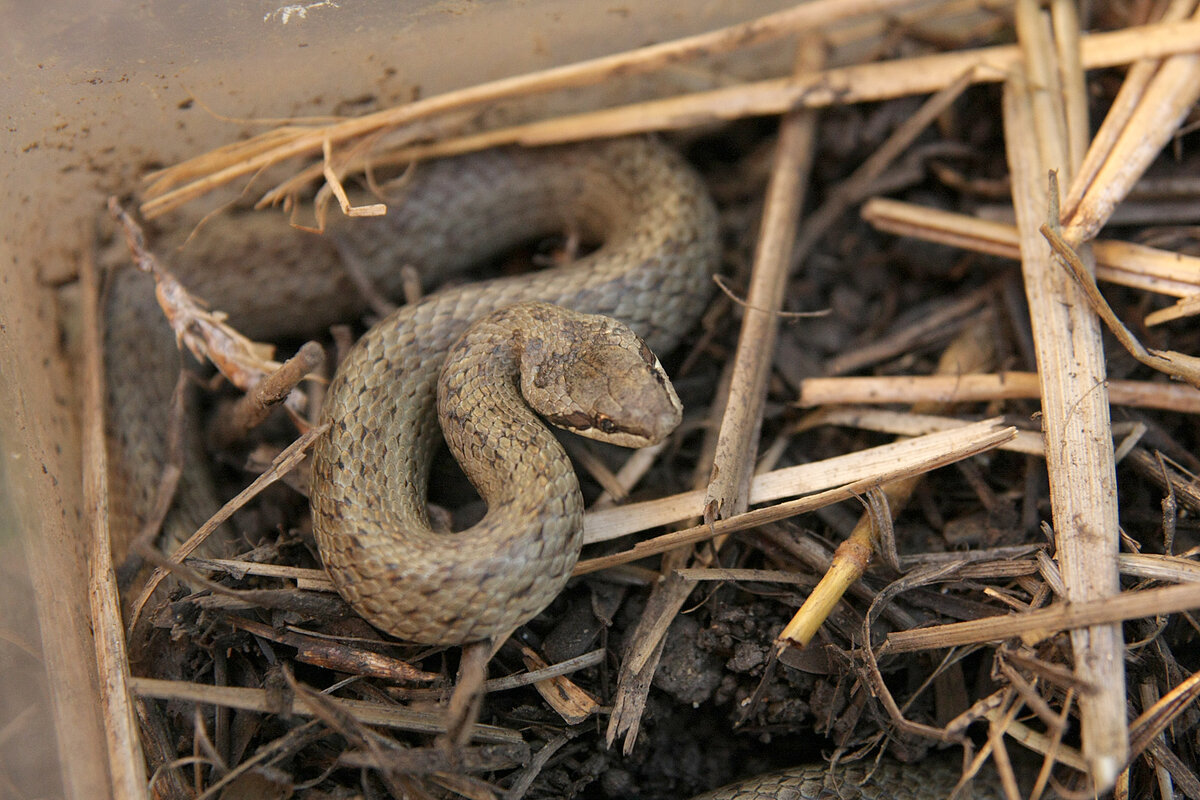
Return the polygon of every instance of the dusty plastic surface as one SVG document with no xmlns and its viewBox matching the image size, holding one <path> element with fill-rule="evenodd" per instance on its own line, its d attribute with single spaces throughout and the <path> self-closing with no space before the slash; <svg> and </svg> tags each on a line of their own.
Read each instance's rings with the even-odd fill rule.
<svg viewBox="0 0 1200 800">
<path fill-rule="evenodd" d="M 401 100 L 718 27 L 788 5 L 780 0 L 593 3 L 543 0 L 508 2 L 342 0 L 285 5 L 275 2 L 44 0 L 10 6 L 0 44 L 0 111 L 5 131 L 0 173 L 6 193 L 0 252 L 0 548 L 0 671 L 7 676 L 0 694 L 0 769 L 25 796 L 91 798 L 111 796 L 89 621 L 87 590 L 88 526 L 80 486 L 78 371 L 62 347 L 63 331 L 79 324 L 70 302 L 81 253 L 90 248 L 107 194 L 130 195 L 147 169 L 205 151 L 258 128 L 234 119 L 358 113 Z"/>
</svg>

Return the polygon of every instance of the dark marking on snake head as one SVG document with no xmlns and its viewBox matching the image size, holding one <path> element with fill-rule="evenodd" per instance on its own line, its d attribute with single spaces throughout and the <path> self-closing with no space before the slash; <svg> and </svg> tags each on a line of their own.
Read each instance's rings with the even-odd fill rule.
<svg viewBox="0 0 1200 800">
<path fill-rule="evenodd" d="M 658 362 L 657 358 L 645 341 L 639 341 L 639 354 L 643 361 L 649 366 L 654 367 Z"/>
<path fill-rule="evenodd" d="M 547 416 L 548 421 L 560 427 L 576 431 L 587 430 L 593 428 L 593 420 L 589 415 L 582 411 L 575 411 L 568 414 L 556 415 Z M 612 425 L 612 420 L 605 417 L 609 424 Z"/>
</svg>

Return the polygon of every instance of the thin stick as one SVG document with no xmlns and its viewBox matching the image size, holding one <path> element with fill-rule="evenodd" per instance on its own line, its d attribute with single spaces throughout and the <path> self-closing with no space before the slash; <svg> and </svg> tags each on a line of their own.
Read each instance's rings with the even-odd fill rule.
<svg viewBox="0 0 1200 800">
<path fill-rule="evenodd" d="M 1093 239 L 1163 147 L 1174 136 L 1180 125 L 1200 97 L 1200 55 L 1192 48 L 1165 61 L 1138 97 L 1138 101 L 1087 187 L 1078 189 L 1082 196 L 1068 219 L 1063 220 L 1064 238 L 1073 245 Z M 1105 147 L 1109 143 L 1102 141 L 1096 146 Z M 1200 13 L 1190 21 L 1200 21 Z"/>
<path fill-rule="evenodd" d="M 1003 97 L 1004 129 L 1022 252 L 1022 265 L 1042 389 L 1042 411 L 1057 556 L 1068 598 L 1076 603 L 1114 596 L 1120 589 L 1116 561 L 1118 534 L 1115 469 L 1100 327 L 1077 286 L 1055 265 L 1049 248 L 1038 229 L 1048 218 L 1056 225 L 1058 216 L 1056 189 L 1047 201 L 1046 176 L 1050 170 L 1069 171 L 1065 122 L 1046 89 L 1059 73 L 1047 23 L 1034 0 L 1017 0 L 1018 30 L 1029 71 L 1023 76 L 1020 69 L 1006 85 Z M 1110 788 L 1127 754 L 1123 641 L 1118 624 L 1072 631 L 1076 675 L 1099 690 L 1080 699 L 1083 748 L 1097 792 Z"/>
<path fill-rule="evenodd" d="M 147 798 L 147 776 L 133 701 L 128 685 L 130 678 L 125 636 L 122 628 L 120 602 L 113 565 L 109 520 L 108 458 L 104 432 L 105 382 L 103 360 L 100 356 L 99 294 L 94 261 L 86 255 L 80 267 L 83 293 L 82 326 L 90 357 L 85 362 L 84 380 L 83 427 L 84 496 L 91 530 L 89 592 L 101 704 L 104 711 L 111 789 L 117 798 Z"/>
<path fill-rule="evenodd" d="M 991 617 L 912 630 L 889 633 L 880 654 L 896 654 L 1002 641 L 1016 637 L 1032 642 L 1041 641 L 1061 631 L 1118 623 L 1131 619 L 1172 614 L 1200 608 L 1200 582 L 1122 593 L 1111 597 L 1082 602 L 1061 602 L 1029 612 Z"/>
<path fill-rule="evenodd" d="M 880 230 L 1016 260 L 1020 258 L 1018 235 L 1014 225 L 885 198 L 872 198 L 862 207 L 862 218 Z M 1123 241 L 1096 239 L 1092 244 L 1097 279 L 1176 297 L 1188 297 L 1200 293 L 1200 258 Z"/>
<path fill-rule="evenodd" d="M 791 112 L 782 118 L 764 204 L 763 214 L 730 379 L 730 389 L 718 433 L 705 505 L 720 517 L 743 513 L 749 505 L 749 489 L 757 453 L 767 388 L 775 351 L 775 342 L 793 254 L 800 213 L 811 168 L 816 119 L 813 112 Z M 815 40 L 802 42 L 800 48 L 823 48 L 823 44 Z M 798 57 L 797 74 L 804 74 Z"/>
<path fill-rule="evenodd" d="M 200 546 L 203 542 L 238 510 L 269 485 L 275 482 L 301 462 L 306 457 L 307 449 L 329 428 L 327 424 L 308 430 L 276 457 L 271 468 L 260 475 L 248 486 L 223 506 L 190 537 L 171 553 L 169 561 L 180 564 Z M 134 630 L 140 619 L 141 613 L 155 590 L 168 575 L 169 571 L 160 567 L 156 569 L 132 605 L 130 630 Z"/>
<path fill-rule="evenodd" d="M 302 346 L 296 355 L 286 361 L 275 371 L 266 376 L 222 413 L 210 429 L 212 440 L 222 446 L 227 446 L 242 439 L 254 428 L 266 420 L 272 410 L 289 398 L 292 391 L 305 377 L 319 369 L 324 361 L 324 351 L 318 343 L 309 341 Z"/>
<path fill-rule="evenodd" d="M 722 53 L 852 17 L 873 14 L 911 4 L 914 0 L 813 0 L 753 20 L 720 29 L 620 53 L 485 83 L 327 126 L 314 127 L 288 126 L 289 136 L 275 130 L 228 148 L 226 167 L 208 175 L 205 155 L 156 173 L 146 195 L 172 200 L 143 206 L 143 213 L 148 217 L 160 214 L 235 178 L 255 172 L 291 157 L 317 155 L 328 141 L 331 145 L 428 117 L 522 95 L 600 83 L 613 76 L 642 74 L 704 55 Z M 166 190 L 197 174 L 205 176 L 165 195 Z M 272 147 L 263 148 L 262 139 L 272 140 Z"/>
<path fill-rule="evenodd" d="M 776 639 L 776 649 L 778 653 L 788 646 L 804 647 L 808 644 L 850 586 L 860 578 L 872 559 L 879 537 L 873 513 L 864 513 L 860 518 L 848 538 L 838 546 L 829 569 Z M 968 327 L 943 354 L 938 365 L 938 373 L 953 375 L 972 373 L 989 367 L 994 357 L 990 327 L 986 322 Z M 881 490 L 892 518 L 904 508 L 923 476 L 919 475 L 882 486 Z M 951 404 L 920 403 L 913 408 L 915 413 L 945 413 Z"/>
<path fill-rule="evenodd" d="M 1200 389 L 1200 360 L 1183 353 L 1146 348 L 1120 320 L 1104 298 L 1091 275 L 1073 248 L 1048 225 L 1043 224 L 1040 230 L 1052 246 L 1060 262 L 1083 292 L 1091 309 L 1105 324 L 1122 345 L 1137 361 L 1170 376 L 1182 379 Z"/>
<path fill-rule="evenodd" d="M 912 463 L 886 470 L 847 485 L 764 508 L 757 509 L 732 517 L 653 538 L 639 543 L 629 550 L 621 553 L 580 561 L 574 570 L 573 575 L 584 574 L 671 550 L 675 548 L 777 521 L 862 495 L 880 486 L 932 470 L 994 448 L 1011 438 L 1016 430 L 1012 428 L 1000 428 L 980 436 L 972 441 L 964 441 Z"/>
<path fill-rule="evenodd" d="M 247 687 L 221 686 L 139 677 L 134 677 L 130 679 L 130 689 L 140 696 L 170 700 L 217 705 L 262 713 L 270 713 L 287 710 L 307 716 L 315 715 L 313 704 L 303 694 L 293 696 L 291 709 L 281 709 L 278 693 Z M 336 698 L 325 696 L 325 700 L 363 724 L 389 727 L 423 733 L 444 733 L 446 722 L 444 715 L 358 700 Z M 523 742 L 520 733 L 492 725 L 476 724 L 471 730 L 471 737 L 477 741 L 516 744 Z"/>
<path fill-rule="evenodd" d="M 419 159 L 463 153 L 503 144 L 539 145 L 681 128 L 746 117 L 786 113 L 792 109 L 869 102 L 940 91 L 972 68 L 975 82 L 998 82 L 1008 75 L 1021 56 L 1016 46 L 1003 46 L 820 71 L 802 78 L 774 79 L 545 121 L 438 143 L 400 148 L 385 157 L 372 158 L 372 163 L 408 162 Z M 319 155 L 326 137 L 334 144 L 461 105 L 466 92 L 475 103 L 491 85 L 469 89 L 322 128 L 291 128 L 293 133 L 276 146 L 243 158 L 235 151 L 226 151 L 206 169 L 195 160 L 179 165 L 180 173 L 164 172 L 148 190 L 140 211 L 147 218 L 157 217 L 231 181 L 292 157 Z M 1193 50 L 1200 35 L 1200 22 L 1185 21 L 1127 28 L 1119 31 L 1086 35 L 1081 42 L 1085 70 L 1123 65 L 1142 58 L 1162 57 Z M 853 3 L 831 0 L 800 5 L 850 8 Z M 169 191 L 184 173 L 204 176 Z M 265 197 L 263 202 L 278 202 L 286 192 Z M 319 176 L 324 168 L 318 163 L 312 176 Z M 504 80 L 521 82 L 530 76 Z M 358 167 L 351 159 L 347 169 Z"/>
</svg>

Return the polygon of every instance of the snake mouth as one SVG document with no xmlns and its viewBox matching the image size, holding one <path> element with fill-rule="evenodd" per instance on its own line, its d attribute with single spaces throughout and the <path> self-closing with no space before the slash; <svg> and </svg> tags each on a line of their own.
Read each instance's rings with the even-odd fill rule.
<svg viewBox="0 0 1200 800">
<path fill-rule="evenodd" d="M 677 426 L 680 420 L 678 416 L 672 413 L 667 413 L 647 424 L 640 420 L 632 422 L 619 423 L 606 415 L 600 414 L 593 417 L 580 410 L 569 414 L 546 416 L 547 421 L 560 428 L 588 438 L 630 448 L 639 448 L 648 446 L 659 442 Z"/>
</svg>

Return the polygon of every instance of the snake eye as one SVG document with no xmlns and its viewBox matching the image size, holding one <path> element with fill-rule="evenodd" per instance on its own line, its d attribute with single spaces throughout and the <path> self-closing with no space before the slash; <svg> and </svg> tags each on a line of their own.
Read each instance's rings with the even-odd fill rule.
<svg viewBox="0 0 1200 800">
<path fill-rule="evenodd" d="M 596 421 L 596 426 L 603 432 L 609 434 L 615 432 L 618 428 L 611 418 L 602 414 L 597 416 Z"/>
</svg>

